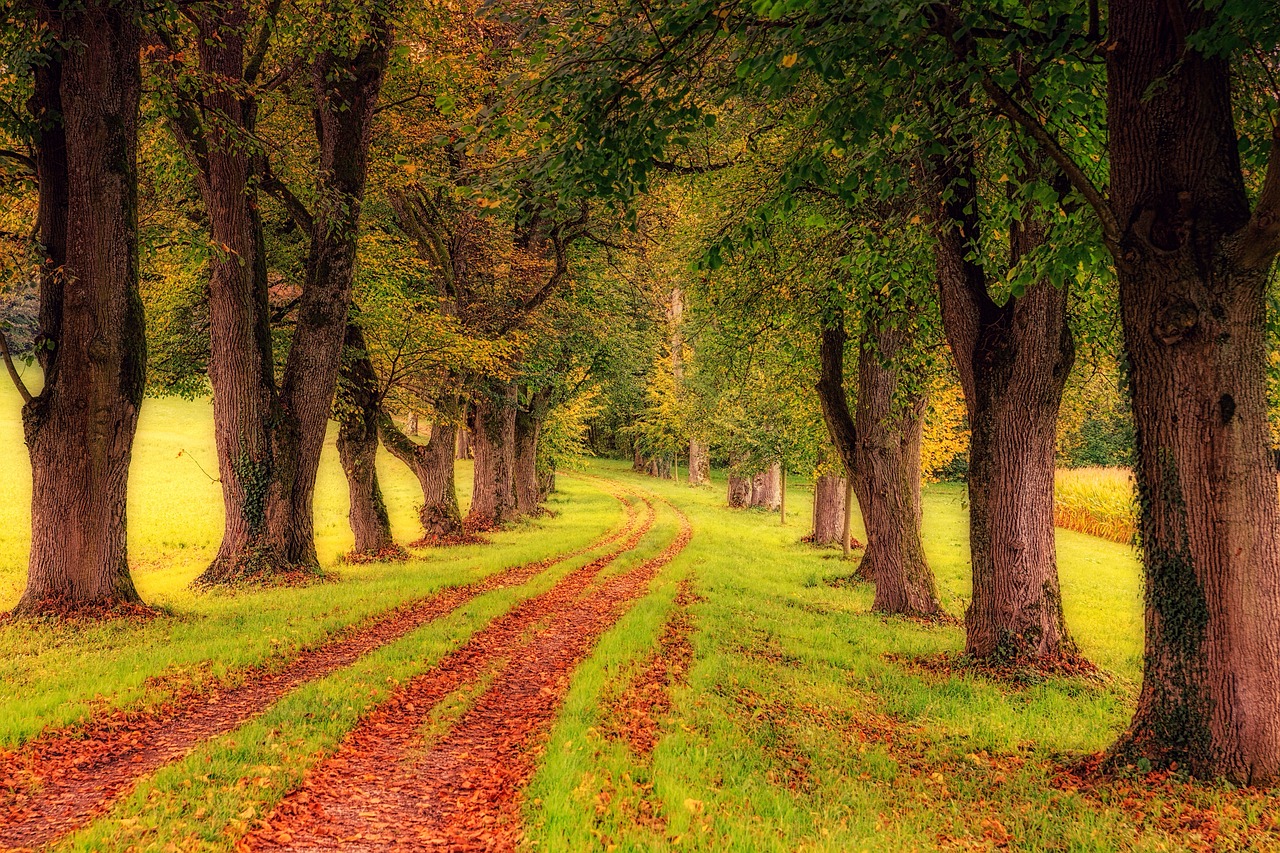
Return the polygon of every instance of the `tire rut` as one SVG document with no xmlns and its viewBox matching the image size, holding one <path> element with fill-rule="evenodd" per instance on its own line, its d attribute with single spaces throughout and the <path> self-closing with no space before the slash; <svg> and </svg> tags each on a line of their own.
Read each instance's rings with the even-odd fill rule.
<svg viewBox="0 0 1280 853">
<path fill-rule="evenodd" d="M 539 747 L 561 706 L 574 669 L 665 565 L 681 552 L 693 534 L 689 519 L 672 506 L 680 519 L 680 533 L 661 553 L 622 573 L 596 580 L 611 558 L 594 560 L 539 597 L 531 598 L 493 622 L 431 670 L 412 679 L 350 733 L 337 752 L 319 767 L 237 846 L 237 850 L 513 850 L 522 835 L 519 812 L 521 792 L 534 771 Z M 508 661 L 454 726 L 424 749 L 421 731 L 434 706 L 475 679 L 498 658 Z"/>
<path fill-rule="evenodd" d="M 647 500 L 618 489 L 612 493 L 626 508 L 625 521 L 582 548 L 501 570 L 479 581 L 451 587 L 397 607 L 297 655 L 280 669 L 251 668 L 238 686 L 186 693 L 155 709 L 114 714 L 78 726 L 43 733 L 17 750 L 0 752 L 0 848 L 20 850 L 43 846 L 89 823 L 135 786 L 142 777 L 180 758 L 205 741 L 239 727 L 303 684 L 326 676 L 490 591 L 522 585 L 548 568 L 603 547 L 616 546 L 606 554 L 620 554 L 653 523 L 653 509 Z M 646 515 L 641 518 L 637 504 L 646 506 Z"/>
</svg>

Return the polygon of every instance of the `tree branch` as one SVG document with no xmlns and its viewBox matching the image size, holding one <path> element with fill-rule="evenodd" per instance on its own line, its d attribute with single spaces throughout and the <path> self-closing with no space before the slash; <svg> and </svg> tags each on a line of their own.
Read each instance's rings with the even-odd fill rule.
<svg viewBox="0 0 1280 853">
<path fill-rule="evenodd" d="M 1280 123 L 1272 127 L 1272 145 L 1262 189 L 1249 222 L 1244 228 L 1237 250 L 1237 261 L 1247 268 L 1254 269 L 1269 266 L 1280 249 Z"/>
<path fill-rule="evenodd" d="M 313 217 L 303 202 L 281 181 L 275 176 L 266 157 L 262 157 L 259 172 L 260 187 L 282 204 L 294 222 L 308 234 L 313 234 L 315 225 Z"/>
<path fill-rule="evenodd" d="M 23 400 L 24 404 L 31 403 L 33 399 L 32 395 L 23 381 L 13 362 L 7 339 L 2 330 L 0 330 L 0 354 L 3 358 L 4 363 L 8 373 Z"/>
<path fill-rule="evenodd" d="M 847 337 L 842 316 L 821 331 L 819 380 L 816 387 L 828 433 L 841 458 L 848 476 L 852 477 L 856 468 L 856 453 L 857 439 L 856 426 L 849 408 L 844 382 L 844 356 Z"/>
</svg>

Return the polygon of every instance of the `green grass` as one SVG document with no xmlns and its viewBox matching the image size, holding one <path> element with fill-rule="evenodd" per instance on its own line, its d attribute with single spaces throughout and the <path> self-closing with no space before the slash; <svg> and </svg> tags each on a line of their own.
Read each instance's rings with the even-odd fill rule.
<svg viewBox="0 0 1280 853">
<path fill-rule="evenodd" d="M 588 471 L 663 495 L 690 516 L 696 536 L 579 667 L 524 802 L 530 850 L 871 850 L 988 849 L 1005 842 L 1020 850 L 1280 849 L 1274 837 L 1247 835 L 1280 812 L 1276 796 L 1138 775 L 1079 791 L 1057 777 L 1068 761 L 1104 748 L 1127 723 L 1141 670 L 1140 567 L 1130 547 L 1059 530 L 1059 565 L 1068 623 L 1083 652 L 1105 670 L 1099 679 L 1046 678 L 1015 686 L 972 675 L 944 677 L 913 670 L 904 659 L 963 648 L 963 629 L 872 615 L 870 585 L 830 583 L 853 569 L 834 549 L 816 550 L 798 541 L 808 530 L 810 493 L 799 487 L 789 495 L 790 523 L 780 527 L 776 515 L 724 509 L 723 484 L 699 491 L 634 475 L 622 464 L 595 460 Z M 563 477 L 553 516 L 494 535 L 494 545 L 434 552 L 402 565 L 341 567 L 339 583 L 302 589 L 195 595 L 186 586 L 213 553 L 221 520 L 216 490 L 176 452 L 210 453 L 207 404 L 149 400 L 135 458 L 130 540 L 142 594 L 173 614 L 144 624 L 118 621 L 99 626 L 0 624 L 0 744 L 18 743 L 46 726 L 81 719 L 95 707 L 154 701 L 160 695 L 145 684 L 155 674 L 197 680 L 282 655 L 408 598 L 587 542 L 621 519 L 621 510 L 596 479 Z M 258 718 L 155 773 L 105 815 L 58 845 L 60 850 L 227 850 L 398 683 L 425 669 L 495 617 L 590 559 L 584 556 L 549 569 L 520 588 L 493 591 L 344 668 L 286 695 Z M 641 757 L 607 735 L 613 701 L 652 652 L 685 577 L 701 598 L 692 605 L 694 664 L 677 686 L 653 756 Z M 946 608 L 961 617 L 968 593 L 967 530 L 963 489 L 943 483 L 925 490 L 925 545 Z M 322 557 L 329 563 L 347 548 L 344 484 L 328 447 L 316 506 Z M 0 508 L 0 607 L 17 600 L 25 564 L 25 496 Z M 399 539 L 413 536 L 413 479 L 384 458 L 384 477 Z M 676 534 L 675 513 L 659 503 L 658 524 L 612 573 L 659 552 Z M 474 699 L 474 684 L 446 700 L 423 732 L 435 737 Z M 0 464 L 0 482 L 23 484 L 24 462 L 20 450 Z M 10 406 L 0 432 L 16 434 Z"/>
<path fill-rule="evenodd" d="M 585 545 L 623 518 L 619 503 L 590 481 L 566 478 L 549 506 L 558 513 L 491 536 L 492 544 L 422 552 L 406 563 L 339 566 L 340 581 L 303 588 L 196 594 L 188 586 L 216 551 L 222 520 L 218 488 L 191 466 L 188 456 L 206 455 L 206 469 L 213 470 L 208 403 L 147 399 L 134 454 L 130 496 L 130 553 L 134 575 L 145 601 L 165 607 L 167 615 L 142 624 L 122 620 L 71 626 L 50 621 L 0 624 L 0 747 L 22 742 L 45 727 L 84 720 L 94 709 L 153 703 L 165 697 L 173 687 L 226 676 L 250 664 L 283 660 L 299 647 L 314 644 L 346 626 L 440 588 L 477 579 L 498 570 Z M 30 472 L 19 440 L 18 448 L 0 458 L 0 482 L 16 484 L 21 494 L 0 507 L 0 610 L 14 605 L 25 582 Z M 346 524 L 345 484 L 331 441 L 325 449 L 315 504 L 321 559 L 330 564 L 352 544 Z M 415 500 L 421 500 L 414 477 L 384 453 L 380 469 L 398 541 L 416 538 Z M 16 394 L 4 398 L 4 436 L 15 431 Z M 470 492 L 469 463 L 459 463 L 460 485 Z M 164 675 L 162 687 L 147 682 Z"/>
</svg>

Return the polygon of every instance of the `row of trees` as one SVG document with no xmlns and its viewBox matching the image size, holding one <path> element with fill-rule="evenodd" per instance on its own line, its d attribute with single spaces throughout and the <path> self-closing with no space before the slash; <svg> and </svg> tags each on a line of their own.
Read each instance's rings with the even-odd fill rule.
<svg viewBox="0 0 1280 853">
<path fill-rule="evenodd" d="M 508 25 L 458 12 L 410 9 L 393 2 L 230 0 L 151 6 L 126 0 L 6 6 L 4 192 L 13 202 L 5 258 L 18 305 L 34 260 L 38 310 L 28 330 L 19 311 L 6 317 L 3 358 L 24 399 L 23 419 L 33 472 L 32 539 L 28 583 L 15 614 L 103 610 L 138 601 L 128 568 L 126 501 L 131 448 L 144 393 L 211 394 L 226 525 L 216 558 L 196 582 L 209 585 L 318 569 L 311 500 L 330 418 L 349 487 L 351 525 L 360 557 L 397 557 L 374 463 L 380 444 L 412 469 L 421 484 L 424 540 L 441 543 L 540 509 L 557 464 L 574 453 L 595 388 L 583 365 L 604 357 L 601 318 L 583 316 L 569 277 L 569 247 L 589 234 L 586 201 L 561 206 L 520 175 L 533 150 L 519 132 L 478 145 L 460 121 L 494 100 L 504 78 L 520 66 Z M 471 439 L 476 471 L 470 514 L 463 519 L 454 485 L 454 457 L 460 429 Z M 37 360 L 44 382 L 28 389 L 14 359 Z M 424 442 L 400 424 L 421 414 L 431 422 Z"/>
<path fill-rule="evenodd" d="M 549 112 L 548 126 L 571 139 L 553 163 L 558 180 L 629 207 L 664 172 L 708 177 L 745 168 L 754 191 L 703 253 L 703 269 L 750 268 L 761 252 L 775 256 L 778 270 L 809 270 L 792 281 L 736 289 L 764 303 L 771 292 L 785 303 L 755 308 L 757 317 L 805 319 L 820 339 L 818 392 L 831 439 L 855 482 L 868 525 L 878 610 L 928 614 L 938 609 L 918 534 L 919 359 L 939 333 L 949 348 L 966 405 L 973 598 L 966 616 L 967 652 L 979 658 L 1040 662 L 1076 654 L 1061 607 L 1054 547 L 1052 501 L 1057 421 L 1079 347 L 1097 337 L 1090 318 L 1118 314 L 1123 368 L 1133 416 L 1146 586 L 1146 655 L 1138 711 L 1115 753 L 1251 783 L 1280 776 L 1280 529 L 1268 425 L 1268 297 L 1280 236 L 1280 142 L 1274 118 L 1280 22 L 1266 3 L 1059 2 L 1034 10 L 1013 3 L 664 3 L 639 0 L 608 10 L 569 8 L 530 21 L 529 37 L 545 40 L 543 73 L 525 94 Z M 851 411 L 844 374 L 851 336 L 858 354 L 857 404 Z M 818 240 L 841 247 L 833 252 L 786 253 Z"/>
</svg>

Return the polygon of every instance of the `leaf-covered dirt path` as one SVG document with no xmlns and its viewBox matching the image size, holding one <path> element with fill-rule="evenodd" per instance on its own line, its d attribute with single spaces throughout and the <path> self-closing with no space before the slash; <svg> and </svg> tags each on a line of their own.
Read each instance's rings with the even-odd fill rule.
<svg viewBox="0 0 1280 853">
<path fill-rule="evenodd" d="M 301 685 L 328 675 L 490 591 L 521 585 L 550 567 L 601 548 L 609 548 L 601 559 L 610 560 L 633 547 L 655 521 L 652 503 L 609 485 L 627 511 L 623 523 L 584 547 L 537 561 L 508 568 L 478 581 L 446 589 L 392 609 L 312 649 L 303 650 L 282 667 L 272 670 L 261 666 L 243 673 L 236 686 L 185 692 L 157 708 L 144 711 L 115 711 L 78 726 L 46 732 L 18 749 L 0 752 L 0 848 L 21 849 L 40 847 L 88 823 L 136 785 L 140 778 L 179 758 L 204 741 L 237 728 Z"/>
<path fill-rule="evenodd" d="M 581 568 L 543 595 L 529 599 L 493 622 L 428 672 L 414 678 L 361 723 L 338 749 L 238 847 L 243 850 L 511 850 L 521 838 L 520 793 L 533 772 L 539 746 L 561 706 L 573 670 L 633 601 L 645 593 L 655 575 L 685 547 L 693 532 L 687 518 L 677 510 L 681 532 L 661 553 L 615 575 L 598 577 L 614 557 L 602 557 Z M 456 691 L 478 685 L 481 692 L 444 735 L 432 741 L 423 731 L 438 705 Z"/>
</svg>

